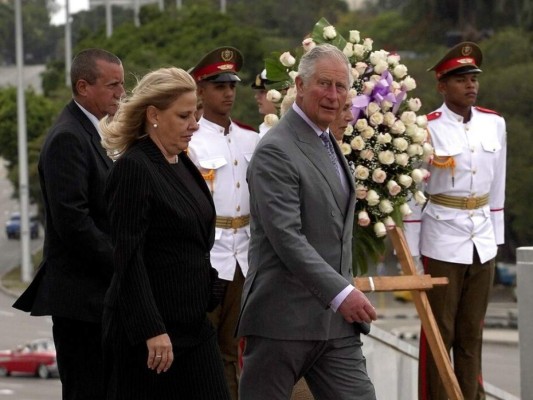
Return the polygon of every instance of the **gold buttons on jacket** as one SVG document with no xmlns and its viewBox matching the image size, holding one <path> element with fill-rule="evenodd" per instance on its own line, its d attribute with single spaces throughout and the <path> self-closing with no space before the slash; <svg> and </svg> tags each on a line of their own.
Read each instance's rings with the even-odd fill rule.
<svg viewBox="0 0 533 400">
<path fill-rule="evenodd" d="M 237 182 L 236 187 L 239 188 L 240 188 L 240 182 Z"/>
<path fill-rule="evenodd" d="M 239 212 L 241 208 L 240 205 L 236 207 L 236 211 Z"/>
<path fill-rule="evenodd" d="M 234 161 L 234 165 L 237 166 L 238 164 L 238 160 L 235 159 Z"/>
</svg>

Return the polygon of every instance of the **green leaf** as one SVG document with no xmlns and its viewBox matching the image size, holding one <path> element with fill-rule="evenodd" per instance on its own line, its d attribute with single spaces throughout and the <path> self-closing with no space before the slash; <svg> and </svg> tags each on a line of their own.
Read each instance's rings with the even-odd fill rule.
<svg viewBox="0 0 533 400">
<path fill-rule="evenodd" d="M 343 51 L 347 43 L 346 39 L 344 39 L 337 31 L 337 36 L 332 40 L 328 40 L 324 38 L 323 33 L 325 27 L 332 25 L 325 18 L 321 18 L 315 25 L 312 32 L 312 38 L 316 44 L 320 44 L 327 43 L 331 44 L 335 46 L 342 51 Z"/>
<path fill-rule="evenodd" d="M 285 81 L 290 80 L 290 76 L 289 76 L 287 68 L 279 60 L 280 53 L 272 53 L 273 57 L 265 58 L 265 66 L 266 70 L 267 78 L 272 81 Z"/>
</svg>

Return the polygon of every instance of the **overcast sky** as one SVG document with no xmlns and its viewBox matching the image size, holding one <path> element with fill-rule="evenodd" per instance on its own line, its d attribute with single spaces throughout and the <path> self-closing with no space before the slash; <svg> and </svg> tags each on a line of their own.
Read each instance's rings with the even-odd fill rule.
<svg viewBox="0 0 533 400">
<path fill-rule="evenodd" d="M 52 24 L 59 25 L 65 23 L 66 17 L 66 12 L 65 8 L 66 0 L 56 0 L 56 3 L 61 7 L 58 12 L 52 15 Z M 75 13 L 82 10 L 88 10 L 89 6 L 89 0 L 69 0 L 69 10 L 71 14 Z"/>
</svg>

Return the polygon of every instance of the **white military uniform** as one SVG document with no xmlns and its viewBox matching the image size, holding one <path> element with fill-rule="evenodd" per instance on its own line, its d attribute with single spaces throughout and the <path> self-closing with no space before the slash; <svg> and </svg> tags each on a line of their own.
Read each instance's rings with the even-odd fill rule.
<svg viewBox="0 0 533 400">
<path fill-rule="evenodd" d="M 217 217 L 233 218 L 249 216 L 249 192 L 246 177 L 247 168 L 259 138 L 256 132 L 243 128 L 232 122 L 229 128 L 229 133 L 224 136 L 224 128 L 202 117 L 199 121 L 199 130 L 194 134 L 189 146 L 188 155 L 206 178 L 206 182 L 212 193 L 216 209 Z M 249 224 L 237 229 L 216 228 L 214 245 L 211 251 L 211 264 L 218 272 L 219 278 L 229 281 L 233 280 L 237 261 L 245 277 L 248 270 L 248 262 L 247 258 L 250 234 Z"/>
<path fill-rule="evenodd" d="M 452 168 L 438 168 L 433 165 L 427 167 L 431 174 L 424 191 L 430 195 L 442 194 L 457 197 L 465 197 L 489 195 L 489 204 L 476 209 L 458 209 L 435 204 L 430 199 L 422 212 L 420 207 L 413 207 L 415 213 L 406 220 L 405 231 L 413 255 L 421 254 L 434 259 L 461 264 L 473 264 L 474 245 L 482 263 L 496 257 L 497 245 L 504 243 L 504 213 L 506 162 L 506 128 L 504 119 L 492 111 L 472 106 L 472 116 L 469 122 L 463 123 L 463 117 L 452 112 L 444 103 L 440 108 L 428 116 L 428 129 L 436 160 L 441 161 L 453 157 L 455 164 L 452 175 Z"/>
</svg>

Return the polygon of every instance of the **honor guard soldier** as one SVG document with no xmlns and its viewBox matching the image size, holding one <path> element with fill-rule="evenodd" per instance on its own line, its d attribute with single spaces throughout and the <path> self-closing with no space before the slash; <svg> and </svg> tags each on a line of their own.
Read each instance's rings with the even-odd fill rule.
<svg viewBox="0 0 533 400">
<path fill-rule="evenodd" d="M 268 90 L 267 85 L 275 82 L 267 80 L 266 71 L 267 70 L 263 70 L 260 74 L 257 74 L 255 79 L 251 86 L 254 91 L 254 97 L 257 103 L 259 113 L 264 116 L 271 114 L 278 115 L 278 110 L 276 107 L 276 105 L 267 99 L 267 94 Z M 267 132 L 272 127 L 268 125 L 267 126 L 266 122 L 262 122 L 259 127 L 259 135 L 261 139 Z"/>
<path fill-rule="evenodd" d="M 237 123 L 229 117 L 236 98 L 236 84 L 241 81 L 237 74 L 243 64 L 243 57 L 238 49 L 231 47 L 222 47 L 209 52 L 190 71 L 198 86 L 198 96 L 203 105 L 203 115 L 199 121 L 199 130 L 194 134 L 187 153 L 200 170 L 213 196 L 217 215 L 215 242 L 211 252 L 211 263 L 218 272 L 218 279 L 216 287 L 222 296 L 221 305 L 209 316 L 218 330 L 218 339 L 225 367 L 226 376 L 232 397 L 236 400 L 238 395 L 237 340 L 234 336 L 240 305 L 243 284 L 248 268 L 247 258 L 250 234 L 249 221 L 249 193 L 246 178 L 247 168 L 259 138 L 258 134 L 250 128 Z"/>
<path fill-rule="evenodd" d="M 443 96 L 444 105 L 428 115 L 429 139 L 434 149 L 434 156 L 428 167 L 430 175 L 425 189 L 429 199 L 419 218 L 413 216 L 405 228 L 413 255 L 421 254 L 426 273 L 436 277 L 448 277 L 449 284 L 428 291 L 428 297 L 447 351 L 453 351 L 454 370 L 465 400 L 485 399 L 483 384 L 481 359 L 483 324 L 493 280 L 498 245 L 504 244 L 504 211 L 506 164 L 506 125 L 504 119 L 495 112 L 475 105 L 479 87 L 478 76 L 481 72 L 482 52 L 474 42 L 463 42 L 454 47 L 428 71 L 435 71 L 438 91 Z M 419 396 L 421 400 L 446 400 L 447 396 L 423 332 L 420 341 Z"/>
</svg>

